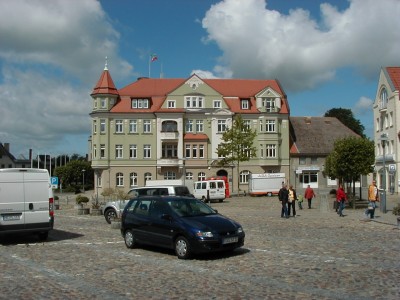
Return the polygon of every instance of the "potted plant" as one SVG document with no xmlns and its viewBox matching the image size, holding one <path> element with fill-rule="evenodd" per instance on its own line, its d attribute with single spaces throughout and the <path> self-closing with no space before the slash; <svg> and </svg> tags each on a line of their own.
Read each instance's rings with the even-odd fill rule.
<svg viewBox="0 0 400 300">
<path fill-rule="evenodd" d="M 100 204 L 98 200 L 98 197 L 94 196 L 92 196 L 91 202 L 92 206 L 91 211 L 91 215 L 102 215 L 100 207 Z"/>
<path fill-rule="evenodd" d="M 76 203 L 78 206 L 78 215 L 90 214 L 89 213 L 89 208 L 86 207 L 86 205 L 89 201 L 89 198 L 85 196 L 79 195 L 77 196 L 76 197 Z"/>
</svg>

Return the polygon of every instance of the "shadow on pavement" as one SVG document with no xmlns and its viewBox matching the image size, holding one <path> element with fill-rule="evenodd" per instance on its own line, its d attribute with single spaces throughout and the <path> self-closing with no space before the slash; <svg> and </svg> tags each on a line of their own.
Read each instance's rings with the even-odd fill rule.
<svg viewBox="0 0 400 300">
<path fill-rule="evenodd" d="M 48 239 L 44 241 L 40 240 L 37 234 L 33 233 L 24 233 L 2 234 L 0 236 L 0 244 L 4 246 L 14 245 L 19 244 L 46 243 L 50 243 L 54 241 L 60 241 L 73 239 L 78 238 L 83 236 L 82 234 L 78 234 L 71 232 L 56 229 L 52 229 L 49 233 Z"/>
</svg>

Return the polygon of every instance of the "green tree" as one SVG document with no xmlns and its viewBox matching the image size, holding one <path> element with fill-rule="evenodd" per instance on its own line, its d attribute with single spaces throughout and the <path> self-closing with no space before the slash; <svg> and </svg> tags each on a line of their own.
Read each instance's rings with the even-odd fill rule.
<svg viewBox="0 0 400 300">
<path fill-rule="evenodd" d="M 353 113 L 350 109 L 338 108 L 332 108 L 325 113 L 324 117 L 335 117 L 342 123 L 353 131 L 359 135 L 364 138 L 366 138 L 365 134 L 364 133 L 365 128 L 357 118 L 356 120 L 353 114 Z"/>
<path fill-rule="evenodd" d="M 361 175 L 367 175 L 373 171 L 374 157 L 374 144 L 371 140 L 354 137 L 349 137 L 335 141 L 334 146 L 334 150 L 327 156 L 325 164 L 325 174 L 330 177 L 339 179 L 340 182 L 353 182 L 353 197 L 355 194 L 355 188 L 354 183 L 359 179 Z"/>
<path fill-rule="evenodd" d="M 234 118 L 232 127 L 227 129 L 222 136 L 222 141 L 219 146 L 217 150 L 218 157 L 224 157 L 218 161 L 218 166 L 228 166 L 237 165 L 237 174 L 236 178 L 237 186 L 237 191 L 239 191 L 239 170 L 240 162 L 249 161 L 251 158 L 256 156 L 256 148 L 253 144 L 254 140 L 256 136 L 256 131 L 251 129 L 244 121 L 240 114 Z"/>
<path fill-rule="evenodd" d="M 63 166 L 57 167 L 54 172 L 55 176 L 59 177 L 62 182 L 64 188 L 65 187 L 74 186 L 78 187 L 78 186 L 83 180 L 83 175 L 85 179 L 85 185 L 93 185 L 94 175 L 93 169 L 91 167 L 91 163 L 87 161 L 81 160 L 73 160 Z"/>
</svg>

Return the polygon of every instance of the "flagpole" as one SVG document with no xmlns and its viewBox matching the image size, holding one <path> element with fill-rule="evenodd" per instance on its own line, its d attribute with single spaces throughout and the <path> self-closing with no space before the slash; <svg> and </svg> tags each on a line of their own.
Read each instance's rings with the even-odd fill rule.
<svg viewBox="0 0 400 300">
<path fill-rule="evenodd" d="M 149 72 L 148 76 L 150 79 L 151 73 L 151 59 L 152 59 L 150 54 L 149 59 Z"/>
</svg>

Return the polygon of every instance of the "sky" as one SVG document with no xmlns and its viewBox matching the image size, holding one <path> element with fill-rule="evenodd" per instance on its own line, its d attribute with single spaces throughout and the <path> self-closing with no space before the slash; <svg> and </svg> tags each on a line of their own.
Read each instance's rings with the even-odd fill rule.
<svg viewBox="0 0 400 300">
<path fill-rule="evenodd" d="M 291 116 L 323 116 L 331 107 L 351 109 L 355 117 L 364 125 L 366 136 L 373 137 L 373 102 L 376 96 L 380 70 L 386 66 L 400 66 L 400 0 L 162 0 L 0 0 L 0 143 L 10 143 L 10 152 L 16 157 L 23 155 L 28 158 L 29 148 L 35 154 L 75 154 L 85 155 L 88 151 L 88 140 L 90 133 L 92 99 L 90 95 L 106 64 L 117 88 L 122 88 L 141 77 L 188 78 L 194 73 L 205 78 L 278 79 L 287 95 Z M 149 64 L 150 54 L 156 54 L 159 59 Z"/>
</svg>

